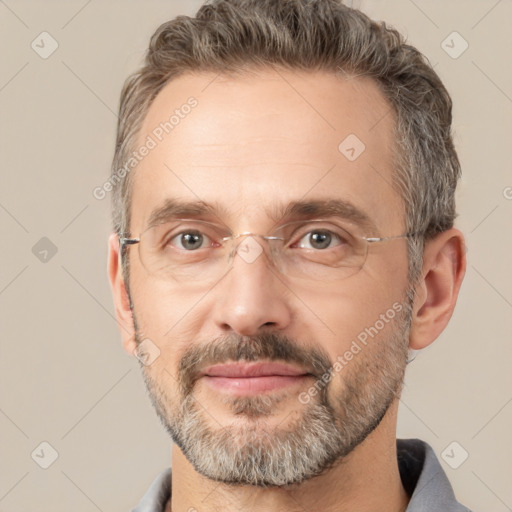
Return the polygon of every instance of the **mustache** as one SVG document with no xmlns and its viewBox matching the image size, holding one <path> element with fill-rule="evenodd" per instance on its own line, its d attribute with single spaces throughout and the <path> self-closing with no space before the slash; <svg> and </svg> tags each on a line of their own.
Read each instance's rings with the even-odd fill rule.
<svg viewBox="0 0 512 512">
<path fill-rule="evenodd" d="M 315 347 L 302 347 L 285 336 L 275 333 L 264 333 L 254 336 L 241 336 L 235 333 L 219 337 L 207 345 L 190 347 L 181 358 L 178 370 L 178 379 L 183 396 L 187 396 L 191 391 L 195 383 L 199 379 L 201 370 L 210 365 L 241 361 L 252 362 L 261 360 L 285 362 L 298 365 L 318 379 L 328 371 L 332 365 L 327 354 L 323 349 Z"/>
</svg>

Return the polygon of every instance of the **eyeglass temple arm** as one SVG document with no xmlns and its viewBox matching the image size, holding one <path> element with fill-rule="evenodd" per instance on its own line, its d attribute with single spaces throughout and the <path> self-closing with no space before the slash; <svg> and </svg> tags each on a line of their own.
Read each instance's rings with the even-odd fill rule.
<svg viewBox="0 0 512 512">
<path fill-rule="evenodd" d="M 136 244 L 140 242 L 140 238 L 128 238 L 123 236 L 119 236 L 119 241 L 121 245 L 122 246 L 127 245 L 131 245 Z"/>
<path fill-rule="evenodd" d="M 407 234 L 399 235 L 387 237 L 363 237 L 366 241 L 370 243 L 375 242 L 379 242 L 396 239 L 403 238 L 410 238 L 418 235 L 418 233 L 409 233 Z"/>
</svg>

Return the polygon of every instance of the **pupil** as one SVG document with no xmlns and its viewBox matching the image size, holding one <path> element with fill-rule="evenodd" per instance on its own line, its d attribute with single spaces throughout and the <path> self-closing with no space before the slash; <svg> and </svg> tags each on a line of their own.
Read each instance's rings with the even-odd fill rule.
<svg viewBox="0 0 512 512">
<path fill-rule="evenodd" d="M 331 235 L 327 233 L 317 232 L 309 236 L 313 247 L 321 249 L 325 248 L 329 246 L 331 241 Z"/>
<path fill-rule="evenodd" d="M 193 234 L 190 233 L 182 235 L 182 244 L 184 248 L 189 249 L 195 249 L 201 246 L 203 238 L 204 237 L 200 234 Z"/>
</svg>

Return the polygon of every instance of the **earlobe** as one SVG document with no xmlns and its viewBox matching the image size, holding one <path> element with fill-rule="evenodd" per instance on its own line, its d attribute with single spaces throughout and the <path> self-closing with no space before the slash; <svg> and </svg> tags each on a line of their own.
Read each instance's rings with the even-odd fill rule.
<svg viewBox="0 0 512 512">
<path fill-rule="evenodd" d="M 416 287 L 416 293 L 412 315 L 409 347 L 414 350 L 420 350 L 431 344 L 441 333 L 445 328 L 452 315 L 466 268 L 465 242 L 462 233 L 454 227 L 439 234 L 425 244 L 424 259 L 421 278 Z"/>
<path fill-rule="evenodd" d="M 131 355 L 132 355 L 136 347 L 133 318 L 129 298 L 125 284 L 119 257 L 119 237 L 114 233 L 109 236 L 108 267 L 108 275 L 113 296 L 116 318 L 122 337 L 123 348 Z"/>
</svg>

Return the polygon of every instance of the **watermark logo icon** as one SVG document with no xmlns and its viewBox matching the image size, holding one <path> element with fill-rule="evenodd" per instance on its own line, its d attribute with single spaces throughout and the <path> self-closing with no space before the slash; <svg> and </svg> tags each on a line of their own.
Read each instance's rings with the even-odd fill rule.
<svg viewBox="0 0 512 512">
<path fill-rule="evenodd" d="M 150 366 L 160 355 L 160 350 L 157 345 L 148 338 L 146 338 L 140 343 L 133 353 L 138 360 L 145 366 Z"/>
<path fill-rule="evenodd" d="M 350 134 L 339 144 L 338 149 L 342 155 L 350 161 L 354 161 L 365 151 L 366 147 L 364 143 L 354 134 Z"/>
<path fill-rule="evenodd" d="M 49 442 L 43 441 L 32 451 L 31 456 L 35 463 L 39 465 L 43 469 L 48 469 L 57 459 L 59 455 L 57 451 Z"/>
<path fill-rule="evenodd" d="M 468 42 L 464 39 L 460 33 L 453 31 L 443 40 L 441 44 L 441 48 L 453 59 L 457 59 L 466 51 L 469 46 Z"/>
<path fill-rule="evenodd" d="M 57 246 L 47 237 L 42 237 L 32 248 L 32 252 L 42 263 L 46 263 L 50 261 L 54 257 L 58 250 Z"/>
<path fill-rule="evenodd" d="M 31 44 L 31 48 L 43 59 L 47 59 L 56 51 L 59 46 L 58 42 L 47 32 L 43 31 L 33 40 Z"/>
<path fill-rule="evenodd" d="M 263 249 L 259 243 L 252 237 L 247 237 L 238 245 L 237 250 L 237 254 L 247 263 L 251 263 L 255 261 L 260 255 L 263 251 Z"/>
<path fill-rule="evenodd" d="M 456 441 L 452 441 L 443 451 L 441 455 L 442 459 L 453 469 L 457 469 L 468 459 L 469 453 Z"/>
</svg>

